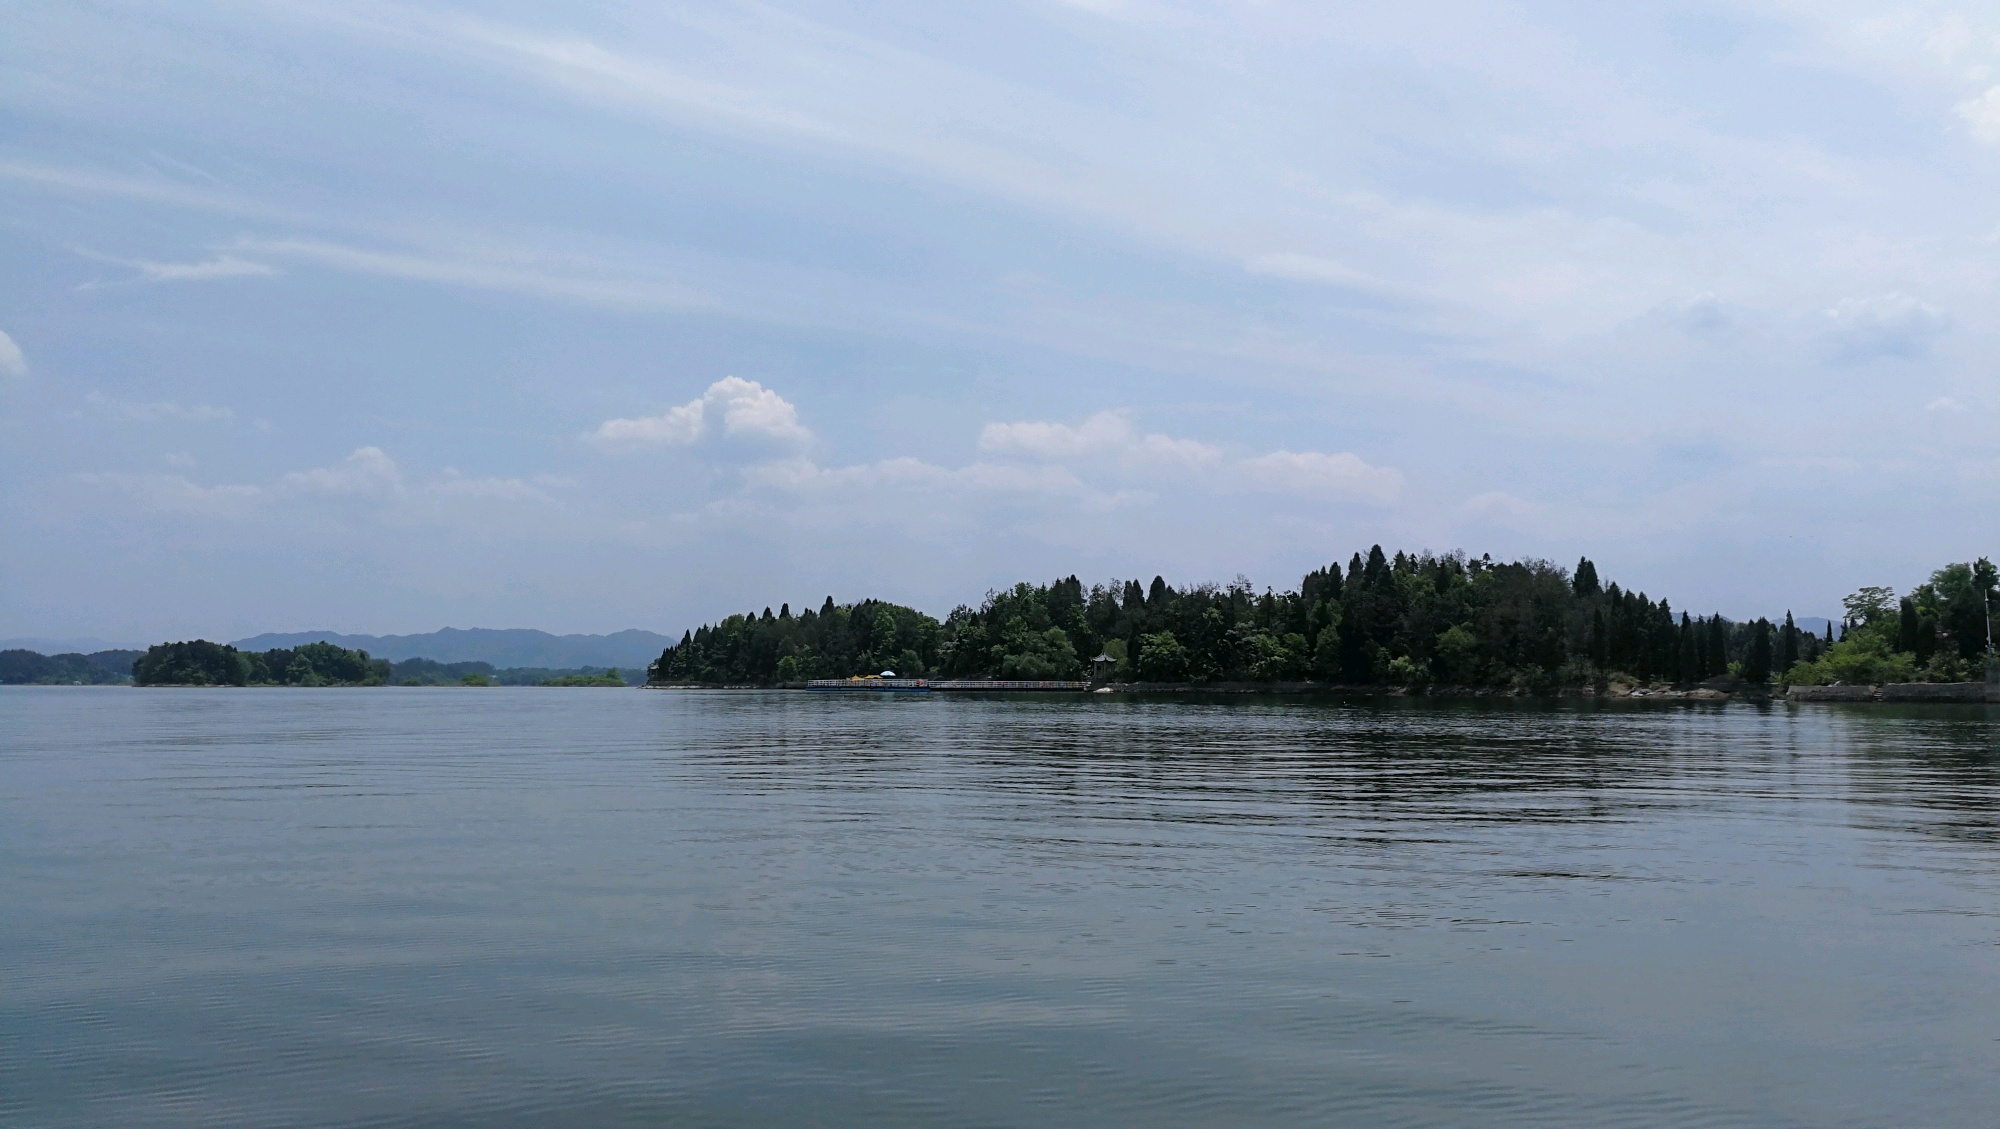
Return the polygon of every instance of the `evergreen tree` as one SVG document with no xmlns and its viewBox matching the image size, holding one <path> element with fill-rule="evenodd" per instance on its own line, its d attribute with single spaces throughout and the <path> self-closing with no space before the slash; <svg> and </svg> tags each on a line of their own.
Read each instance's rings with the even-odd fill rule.
<svg viewBox="0 0 2000 1129">
<path fill-rule="evenodd" d="M 1799 661 L 1799 632 L 1791 612 L 1788 608 L 1781 635 L 1781 643 L 1779 673 L 1787 672 Z"/>
<path fill-rule="evenodd" d="M 1749 649 L 1743 668 L 1743 678 L 1752 684 L 1761 685 L 1769 681 L 1772 661 L 1771 624 L 1765 618 L 1759 618 L 1753 625 Z"/>
<path fill-rule="evenodd" d="M 1371 547 L 1363 573 L 1363 581 L 1370 586 L 1378 585 L 1386 580 L 1389 574 L 1389 567 L 1381 546 L 1377 544 Z"/>
<path fill-rule="evenodd" d="M 1674 656 L 1673 679 L 1677 684 L 1695 680 L 1698 663 L 1695 657 L 1694 631 L 1687 613 L 1683 612 L 1680 619 L 1678 630 L 1674 643 Z"/>
<path fill-rule="evenodd" d="M 1590 598 L 1598 595 L 1600 591 L 1598 575 L 1593 563 L 1586 557 L 1580 559 L 1573 578 L 1573 593 L 1580 598 Z"/>
</svg>

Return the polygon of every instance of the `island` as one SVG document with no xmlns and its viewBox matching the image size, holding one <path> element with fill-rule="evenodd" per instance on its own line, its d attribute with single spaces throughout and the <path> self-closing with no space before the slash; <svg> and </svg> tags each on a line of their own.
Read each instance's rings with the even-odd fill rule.
<svg viewBox="0 0 2000 1129">
<path fill-rule="evenodd" d="M 1743 622 L 1689 612 L 1602 579 L 1588 557 L 1569 570 L 1542 559 L 1498 562 L 1461 553 L 1385 553 L 1380 546 L 1306 574 L 1294 589 L 1258 591 L 1247 579 L 1177 588 L 1158 577 L 1085 586 L 1076 576 L 989 592 L 978 608 L 962 604 L 941 621 L 915 609 L 876 599 L 793 612 L 789 605 L 734 616 L 686 632 L 649 667 L 649 687 L 809 685 L 892 674 L 899 680 L 1070 680 L 1123 689 L 1327 690 L 1447 694 L 1564 694 L 1694 697 L 1781 691 L 1791 687 L 1895 683 L 1972 684 L 1985 681 L 1990 643 L 1987 620 L 1997 575 L 1990 561 L 1950 564 L 1900 599 L 1887 587 L 1865 587 L 1845 601 L 1842 621 L 1816 633 L 1800 627 L 1790 612 Z"/>
</svg>

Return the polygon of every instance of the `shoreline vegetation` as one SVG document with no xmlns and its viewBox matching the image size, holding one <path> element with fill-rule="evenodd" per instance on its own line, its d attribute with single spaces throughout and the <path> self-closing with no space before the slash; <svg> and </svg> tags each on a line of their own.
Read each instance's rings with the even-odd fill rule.
<svg viewBox="0 0 2000 1129">
<path fill-rule="evenodd" d="M 1786 693 L 1790 688 L 1979 683 L 1987 678 L 1990 606 L 1998 575 L 1988 560 L 1946 565 L 1906 595 L 1871 586 L 1845 598 L 1839 631 L 1829 622 L 1823 635 L 1799 628 L 1791 613 L 1739 623 L 1717 614 L 1699 617 L 1601 579 L 1589 558 L 1569 570 L 1540 559 L 1501 563 L 1460 553 L 1386 553 L 1379 547 L 1306 575 L 1295 590 L 1257 592 L 1247 579 L 1175 589 L 1162 577 L 1085 586 L 1075 577 L 990 592 L 978 608 L 962 605 L 941 621 L 914 609 L 871 599 L 794 614 L 789 606 L 738 615 L 687 632 L 649 667 L 647 686 L 777 688 L 893 670 L 902 678 L 1081 679 L 1127 692 L 1166 692 L 1592 696 L 1693 699 Z"/>
<path fill-rule="evenodd" d="M 101 685 L 129 683 L 133 663 L 145 653 L 137 650 L 112 649 L 85 654 L 72 652 L 49 655 L 26 649 L 0 650 L 0 685 Z"/>
<path fill-rule="evenodd" d="M 1946 565 L 1907 594 L 1866 586 L 1843 601 L 1843 619 L 1820 634 L 1799 627 L 1791 614 L 1743 622 L 1683 611 L 1601 579 L 1588 557 L 1571 570 L 1537 559 L 1500 563 L 1459 553 L 1386 554 L 1379 546 L 1305 575 L 1295 590 L 1257 592 L 1247 579 L 1175 589 L 1161 577 L 1084 586 L 1076 576 L 989 592 L 978 608 L 962 604 L 941 621 L 915 609 L 873 599 L 793 613 L 788 604 L 689 630 L 646 669 L 643 685 L 654 688 L 801 688 L 810 681 L 866 678 L 887 670 L 909 680 L 1066 681 L 1130 693 L 1536 696 L 1696 699 L 1783 695 L 1803 700 L 1984 700 L 1973 688 L 1991 679 L 1991 605 L 2000 575 L 1988 559 Z M 258 651 L 197 639 L 132 650 L 46 656 L 26 650 L 0 651 L 0 683 L 322 687 L 522 685 L 580 687 L 640 685 L 617 668 L 547 669 L 412 658 L 394 662 L 324 641 Z"/>
<path fill-rule="evenodd" d="M 549 668 L 529 667 L 497 668 L 483 661 L 443 663 L 421 657 L 392 662 L 322 641 L 289 648 L 250 651 L 199 639 L 155 645 L 146 651 L 114 650 L 85 655 L 71 654 L 48 656 L 22 649 L 0 651 L 0 685 L 87 685 L 291 687 L 440 686 L 484 686 L 625 687 L 637 684 L 616 667 Z"/>
</svg>

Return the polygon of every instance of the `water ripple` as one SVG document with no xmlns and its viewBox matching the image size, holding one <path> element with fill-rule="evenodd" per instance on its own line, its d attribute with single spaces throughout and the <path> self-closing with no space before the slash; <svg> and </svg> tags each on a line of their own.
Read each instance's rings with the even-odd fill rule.
<svg viewBox="0 0 2000 1129">
<path fill-rule="evenodd" d="M 2000 753 L 1987 709 L 1625 703 L 1161 701 L 536 690 L 218 691 L 22 688 L 0 701 L 0 1124 L 15 1126 L 1263 1125 L 1482 1126 L 1978 1126 L 2000 1105 Z"/>
</svg>

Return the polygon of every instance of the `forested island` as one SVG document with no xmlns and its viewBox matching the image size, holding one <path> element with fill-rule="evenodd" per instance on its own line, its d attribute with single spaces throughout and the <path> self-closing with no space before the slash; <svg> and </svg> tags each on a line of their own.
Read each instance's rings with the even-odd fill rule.
<svg viewBox="0 0 2000 1129">
<path fill-rule="evenodd" d="M 1527 693 L 1656 684 L 1807 685 L 1912 681 L 1959 682 L 1983 679 L 1995 569 L 1989 561 L 1948 565 L 1901 599 L 1888 588 L 1865 588 L 1846 600 L 1841 630 L 1818 635 L 1798 628 L 1791 614 L 1736 623 L 1716 614 L 1698 616 L 1602 580 L 1587 557 L 1571 571 L 1540 559 L 1505 563 L 1458 553 L 1385 553 L 1378 545 L 1346 562 L 1309 572 L 1293 591 L 1258 591 L 1246 580 L 1176 589 L 1161 578 L 1085 586 L 1074 575 L 1045 585 L 1021 583 L 938 620 L 914 609 L 876 600 L 737 615 L 687 632 L 649 667 L 650 684 L 772 686 L 890 671 L 916 678 L 1079 679 L 1099 672 L 1114 682 L 1169 685 L 1309 683 L 1422 691 L 1448 687 Z"/>
<path fill-rule="evenodd" d="M 86 654 L 73 652 L 48 655 L 25 649 L 0 650 L 0 685 L 88 685 L 121 684 L 130 681 L 133 662 L 144 653 L 136 650 L 106 650 Z"/>
<path fill-rule="evenodd" d="M 371 657 L 366 650 L 344 648 L 324 641 L 292 647 L 245 652 L 233 646 L 200 639 L 155 645 L 145 652 L 121 652 L 136 657 L 128 663 L 134 684 L 142 686 L 477 686 L 510 685 L 561 686 L 626 686 L 628 680 L 615 668 L 548 669 L 544 668 L 497 668 L 486 662 L 441 663 L 422 657 L 395 662 Z"/>
</svg>

